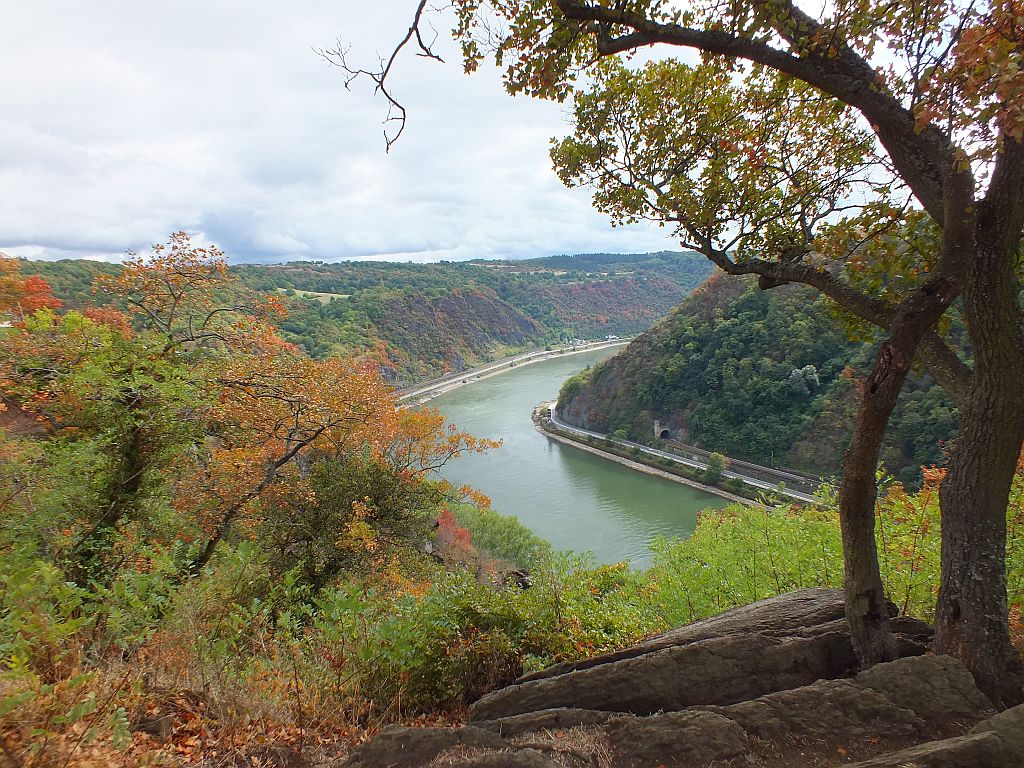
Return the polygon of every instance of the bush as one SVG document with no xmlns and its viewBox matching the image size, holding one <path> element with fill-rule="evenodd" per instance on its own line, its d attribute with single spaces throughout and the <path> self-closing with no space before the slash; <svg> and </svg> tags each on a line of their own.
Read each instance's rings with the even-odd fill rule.
<svg viewBox="0 0 1024 768">
<path fill-rule="evenodd" d="M 551 555 L 552 549 L 549 543 L 537 536 L 514 516 L 502 515 L 490 509 L 483 509 L 469 504 L 451 505 L 459 524 L 470 531 L 473 545 L 487 556 L 512 563 L 519 567 L 532 570 L 546 563 Z"/>
<path fill-rule="evenodd" d="M 707 466 L 703 473 L 704 482 L 710 485 L 718 485 L 722 480 L 722 474 L 728 465 L 728 460 L 722 453 L 711 453 L 708 459 Z"/>
<path fill-rule="evenodd" d="M 701 513 L 694 535 L 685 540 L 656 539 L 654 563 L 647 576 L 658 593 L 657 612 L 671 626 L 706 617 L 739 605 L 805 587 L 843 587 L 843 565 L 840 529 L 834 490 L 823 488 L 822 505 L 801 507 L 783 505 L 768 509 L 733 505 L 719 511 Z M 935 599 L 939 586 L 941 543 L 938 492 L 944 470 L 925 469 L 923 489 L 911 495 L 897 482 L 888 487 L 877 507 L 876 534 L 881 572 L 888 597 L 894 600 L 903 614 L 934 621 Z M 1024 463 L 1016 477 L 1007 514 L 1007 580 L 1011 619 L 1019 622 L 1024 604 Z M 1024 624 L 1015 631 L 1024 642 Z"/>
<path fill-rule="evenodd" d="M 701 512 L 696 530 L 687 540 L 660 539 L 654 542 L 654 563 L 647 577 L 658 586 L 658 609 L 669 625 L 678 625 L 709 616 L 730 608 L 805 586 L 841 586 L 843 577 L 840 537 L 834 514 L 812 508 L 796 513 L 786 509 L 760 509 L 734 505 L 717 512 Z"/>
<path fill-rule="evenodd" d="M 173 634 L 188 636 L 184 626 L 206 626 L 194 646 L 208 686 L 212 678 L 221 688 L 240 687 L 264 706 L 288 707 L 294 696 L 292 677 L 297 673 L 308 711 L 315 706 L 326 712 L 360 712 L 372 705 L 376 717 L 393 719 L 408 713 L 445 710 L 465 703 L 529 670 L 562 661 L 571 661 L 618 647 L 663 626 L 642 596 L 643 577 L 623 566 L 594 568 L 577 556 L 558 555 L 533 573 L 534 587 L 524 590 L 514 586 L 499 588 L 480 583 L 470 571 L 439 572 L 420 590 L 389 592 L 368 582 L 351 582 L 323 591 L 313 599 L 296 574 L 266 585 L 266 591 L 243 602 L 231 602 L 223 591 L 240 582 L 238 575 L 249 569 L 241 559 L 204 584 L 198 584 L 177 619 L 182 629 L 167 628 Z"/>
</svg>

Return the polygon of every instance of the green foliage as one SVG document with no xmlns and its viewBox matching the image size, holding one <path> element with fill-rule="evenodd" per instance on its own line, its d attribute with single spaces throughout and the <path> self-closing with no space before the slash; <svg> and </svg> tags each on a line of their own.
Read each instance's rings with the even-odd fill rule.
<svg viewBox="0 0 1024 768">
<path fill-rule="evenodd" d="M 59 317 L 46 310 L 29 317 L 20 333 L 7 337 L 2 366 L 13 382 L 6 395 L 31 404 L 40 421 L 55 429 L 47 440 L 13 442 L 7 474 L 18 491 L 9 501 L 7 523 L 0 537 L 23 543 L 32 541 L 65 567 L 76 581 L 108 578 L 110 561 L 115 560 L 113 534 L 119 525 L 142 541 L 182 532 L 171 527 L 158 532 L 161 523 L 169 522 L 169 469 L 184 448 L 200 440 L 197 414 L 205 404 L 205 394 L 189 368 L 196 361 L 187 354 L 165 355 L 163 340 L 149 333 L 130 336 L 73 311 Z"/>
<path fill-rule="evenodd" d="M 559 392 L 558 401 L 560 408 L 562 403 L 569 403 L 581 392 L 590 380 L 593 370 L 591 366 L 587 366 L 584 370 L 567 378 L 560 388 Z"/>
<path fill-rule="evenodd" d="M 708 484 L 717 485 L 722 479 L 722 474 L 728 463 L 726 458 L 722 453 L 712 452 L 708 458 L 707 465 L 703 473 L 703 478 Z"/>
<path fill-rule="evenodd" d="M 657 610 L 670 626 L 710 616 L 728 608 L 805 587 L 843 587 L 842 544 L 834 488 L 825 487 L 819 506 L 760 508 L 732 506 L 720 511 L 703 513 L 692 536 L 685 540 L 662 539 L 654 543 L 655 559 L 647 577 L 657 588 Z M 876 520 L 876 536 L 882 577 L 888 598 L 895 602 L 901 613 L 933 622 L 940 576 L 941 544 L 938 490 L 943 471 L 927 470 L 923 489 L 910 494 L 899 483 L 891 484 L 879 503 Z M 1008 509 L 1007 580 L 1011 614 L 1019 617 L 1024 606 L 1024 464 L 1017 474 Z"/>
<path fill-rule="evenodd" d="M 672 225 L 683 242 L 694 248 L 716 247 L 740 261 L 770 253 L 793 259 L 793 249 L 806 245 L 805 232 L 827 217 L 856 184 L 858 170 L 872 154 L 872 139 L 847 109 L 794 78 L 754 67 L 739 76 L 730 62 L 713 57 L 693 67 L 674 59 L 660 59 L 635 68 L 611 57 L 593 66 L 590 90 L 574 94 L 575 134 L 554 144 L 551 155 L 557 172 L 567 186 L 593 186 L 595 207 L 619 223 L 648 219 Z"/>
<path fill-rule="evenodd" d="M 210 613 L 216 618 L 210 631 L 198 639 L 196 651 L 212 674 L 259 688 L 282 663 L 296 665 L 306 694 L 336 708 L 353 709 L 374 701 L 379 708 L 398 707 L 401 712 L 436 711 L 459 705 L 540 665 L 579 659 L 623 644 L 662 626 L 642 595 L 643 577 L 624 566 L 593 568 L 576 556 L 552 557 L 535 574 L 531 589 L 482 583 L 467 570 L 436 571 L 422 589 L 403 592 L 383 591 L 361 581 L 344 582 L 313 597 L 295 573 L 264 582 L 259 554 L 230 554 L 224 569 L 205 582 L 194 586 L 171 622 L 211 624 Z M 285 687 L 270 692 L 286 701 L 291 692 Z"/>
<path fill-rule="evenodd" d="M 841 587 L 843 580 L 841 541 L 835 514 L 813 508 L 791 513 L 787 508 L 765 509 L 731 506 L 715 513 L 702 513 L 692 536 L 685 540 L 658 539 L 653 546 L 655 557 L 649 578 L 658 585 L 658 607 L 671 626 L 712 615 L 728 608 L 807 586 Z"/>
<path fill-rule="evenodd" d="M 534 534 L 514 516 L 500 514 L 490 509 L 483 509 L 473 505 L 463 504 L 452 506 L 459 524 L 469 531 L 475 548 L 482 551 L 483 555 L 509 562 L 518 567 L 525 568 L 531 571 L 548 563 L 552 555 L 551 545 Z"/>
<path fill-rule="evenodd" d="M 15 550 L 6 552 L 0 560 L 0 583 L 5 584 L 0 596 L 0 657 L 13 675 L 30 675 L 51 684 L 69 677 L 76 669 L 81 656 L 85 632 L 96 618 L 87 608 L 89 592 L 66 582 L 60 570 L 42 560 L 32 546 L 23 546 Z"/>
<path fill-rule="evenodd" d="M 267 506 L 258 538 L 270 554 L 267 565 L 275 575 L 296 569 L 306 585 L 317 591 L 344 574 L 364 570 L 372 565 L 381 541 L 391 549 L 405 547 L 414 549 L 428 537 L 430 517 L 446 497 L 443 489 L 430 482 L 412 482 L 396 473 L 382 462 L 356 455 L 325 457 L 316 462 L 309 471 L 308 486 Z M 378 540 L 378 547 L 367 549 L 361 531 Z"/>
</svg>

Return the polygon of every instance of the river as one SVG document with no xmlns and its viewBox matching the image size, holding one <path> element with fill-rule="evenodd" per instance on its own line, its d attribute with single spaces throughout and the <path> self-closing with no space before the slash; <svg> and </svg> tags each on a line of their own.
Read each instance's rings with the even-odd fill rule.
<svg viewBox="0 0 1024 768">
<path fill-rule="evenodd" d="M 591 552 L 599 563 L 629 562 L 633 567 L 644 568 L 650 563 L 649 543 L 657 535 L 686 537 L 693 531 L 699 510 L 726 506 L 727 500 L 660 478 L 644 474 L 579 450 L 550 441 L 536 429 L 530 417 L 534 407 L 542 401 L 554 399 L 565 378 L 621 350 L 614 348 L 562 357 L 525 366 L 500 375 L 475 382 L 433 399 L 429 404 L 446 414 L 459 428 L 481 437 L 502 438 L 503 446 L 487 454 L 464 456 L 444 467 L 443 474 L 455 484 L 468 484 L 489 496 L 496 511 L 514 516 L 557 548 Z"/>
</svg>

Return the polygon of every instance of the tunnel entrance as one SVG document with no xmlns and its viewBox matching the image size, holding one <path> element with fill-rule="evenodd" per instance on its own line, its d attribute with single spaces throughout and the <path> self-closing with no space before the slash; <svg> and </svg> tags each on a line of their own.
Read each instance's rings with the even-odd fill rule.
<svg viewBox="0 0 1024 768">
<path fill-rule="evenodd" d="M 670 433 L 668 429 L 662 429 L 659 434 L 658 437 L 663 440 L 667 440 L 670 439 Z"/>
</svg>

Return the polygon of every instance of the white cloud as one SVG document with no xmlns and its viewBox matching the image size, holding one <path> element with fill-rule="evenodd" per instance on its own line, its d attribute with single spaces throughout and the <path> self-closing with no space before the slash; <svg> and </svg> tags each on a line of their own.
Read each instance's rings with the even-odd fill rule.
<svg viewBox="0 0 1024 768">
<path fill-rule="evenodd" d="M 409 56 L 402 60 L 392 83 L 411 113 L 406 134 L 388 155 L 381 134 L 386 106 L 364 83 L 345 91 L 342 76 L 312 52 L 342 37 L 352 42 L 352 55 L 369 64 L 404 32 L 414 1 L 308 0 L 302 3 L 169 1 L 81 3 L 77 0 L 10 4 L 0 33 L 0 104 L 0 250 L 36 258 L 79 257 L 114 258 L 130 249 L 140 250 L 181 228 L 222 246 L 235 261 L 382 257 L 421 260 L 532 256 L 581 251 L 640 251 L 674 247 L 673 240 L 653 226 L 611 229 L 606 218 L 592 211 L 586 190 L 564 190 L 549 167 L 547 137 L 564 131 L 564 107 L 505 95 L 494 70 L 464 77 L 454 47 L 445 42 L 448 64 L 442 65 Z"/>
</svg>

